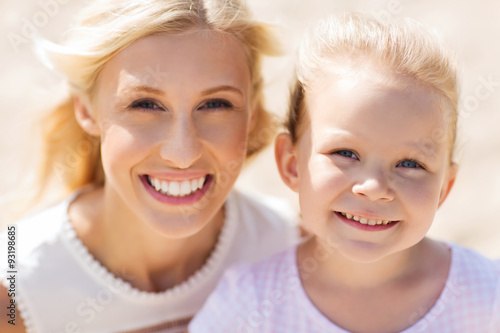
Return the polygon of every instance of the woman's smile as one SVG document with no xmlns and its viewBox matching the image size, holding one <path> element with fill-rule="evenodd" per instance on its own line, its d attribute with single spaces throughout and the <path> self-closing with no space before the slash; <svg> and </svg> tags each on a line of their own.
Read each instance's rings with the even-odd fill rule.
<svg viewBox="0 0 500 333">
<path fill-rule="evenodd" d="M 140 176 L 141 181 L 148 193 L 155 199 L 165 204 L 180 205 L 186 205 L 195 203 L 202 199 L 205 194 L 213 184 L 213 175 L 207 174 L 206 176 L 202 177 L 177 181 L 159 180 L 161 179 L 146 175 Z"/>
</svg>

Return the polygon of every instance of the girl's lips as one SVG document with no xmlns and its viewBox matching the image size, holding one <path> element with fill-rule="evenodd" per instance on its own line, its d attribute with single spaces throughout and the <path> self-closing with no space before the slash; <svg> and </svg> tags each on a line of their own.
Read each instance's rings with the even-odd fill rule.
<svg viewBox="0 0 500 333">
<path fill-rule="evenodd" d="M 142 183 L 146 190 L 153 198 L 162 203 L 173 205 L 189 205 L 201 200 L 212 184 L 214 179 L 213 175 L 207 175 L 205 182 L 201 188 L 187 195 L 183 196 L 174 196 L 165 194 L 158 191 L 149 183 L 147 175 L 143 175 L 139 177 Z"/>
<path fill-rule="evenodd" d="M 372 224 L 364 224 L 360 222 L 346 217 L 345 214 L 338 212 L 334 212 L 337 217 L 342 221 L 347 224 L 355 228 L 366 231 L 379 231 L 386 230 L 395 226 L 396 225 L 398 225 L 400 221 L 391 221 L 385 224 L 384 223 L 380 224 L 370 225 Z"/>
</svg>

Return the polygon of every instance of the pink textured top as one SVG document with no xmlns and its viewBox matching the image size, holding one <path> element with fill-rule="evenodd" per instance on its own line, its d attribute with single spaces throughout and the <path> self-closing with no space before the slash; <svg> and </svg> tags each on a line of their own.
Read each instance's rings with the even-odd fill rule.
<svg viewBox="0 0 500 333">
<path fill-rule="evenodd" d="M 343 333 L 347 332 L 325 317 L 311 302 L 303 289 L 299 278 L 296 260 L 296 247 L 253 265 L 238 265 L 228 270 L 214 292 L 190 324 L 189 332 L 249 333 L 254 332 L 264 333 L 299 332 Z M 429 333 L 500 333 L 500 263 L 495 263 L 471 250 L 450 244 L 452 259 L 449 275 L 444 289 L 435 305 L 419 321 L 409 318 L 408 328 L 402 332 L 406 333 L 424 332 Z"/>
</svg>

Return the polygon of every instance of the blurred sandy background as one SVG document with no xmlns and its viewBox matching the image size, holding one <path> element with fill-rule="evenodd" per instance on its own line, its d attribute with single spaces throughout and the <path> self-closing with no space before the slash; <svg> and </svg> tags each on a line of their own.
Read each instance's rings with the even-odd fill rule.
<svg viewBox="0 0 500 333">
<path fill-rule="evenodd" d="M 435 237 L 469 246 L 492 258 L 500 258 L 500 63 L 500 2 L 488 0 L 471 1 L 431 0 L 412 1 L 399 0 L 248 0 L 249 5 L 260 19 L 282 27 L 281 34 L 287 56 L 266 61 L 267 95 L 268 106 L 280 116 L 285 113 L 295 48 L 302 32 L 311 22 L 328 13 L 351 11 L 363 12 L 383 18 L 390 16 L 411 17 L 433 27 L 456 52 L 461 61 L 462 101 L 461 105 L 458 155 L 460 170 L 455 188 L 439 212 L 430 233 Z M 34 57 L 30 35 L 35 32 L 53 41 L 60 41 L 74 14 L 86 2 L 79 0 L 24 0 L 15 2 L 0 0 L 0 135 L 0 230 L 28 209 L 23 199 L 33 191 L 29 184 L 33 174 L 37 145 L 33 124 L 40 110 L 57 100 L 61 79 L 43 67 Z M 282 184 L 276 170 L 272 151 L 268 149 L 244 171 L 237 185 L 252 191 L 285 197 L 295 204 L 296 196 Z"/>
</svg>

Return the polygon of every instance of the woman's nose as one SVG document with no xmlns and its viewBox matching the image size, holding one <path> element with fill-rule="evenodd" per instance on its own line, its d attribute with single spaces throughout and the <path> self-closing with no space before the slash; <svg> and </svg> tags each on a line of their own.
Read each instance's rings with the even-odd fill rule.
<svg viewBox="0 0 500 333">
<path fill-rule="evenodd" d="M 191 118 L 186 117 L 186 118 L 175 120 L 167 129 L 160 146 L 160 154 L 161 158 L 171 163 L 175 167 L 182 169 L 188 168 L 198 160 L 202 154 L 202 144 L 194 124 Z"/>
<path fill-rule="evenodd" d="M 355 195 L 365 197 L 370 200 L 375 201 L 381 200 L 384 201 L 392 201 L 395 195 L 391 179 L 390 181 L 389 177 L 382 172 L 375 172 L 370 175 L 364 177 L 355 183 L 352 188 L 352 191 Z"/>
</svg>

